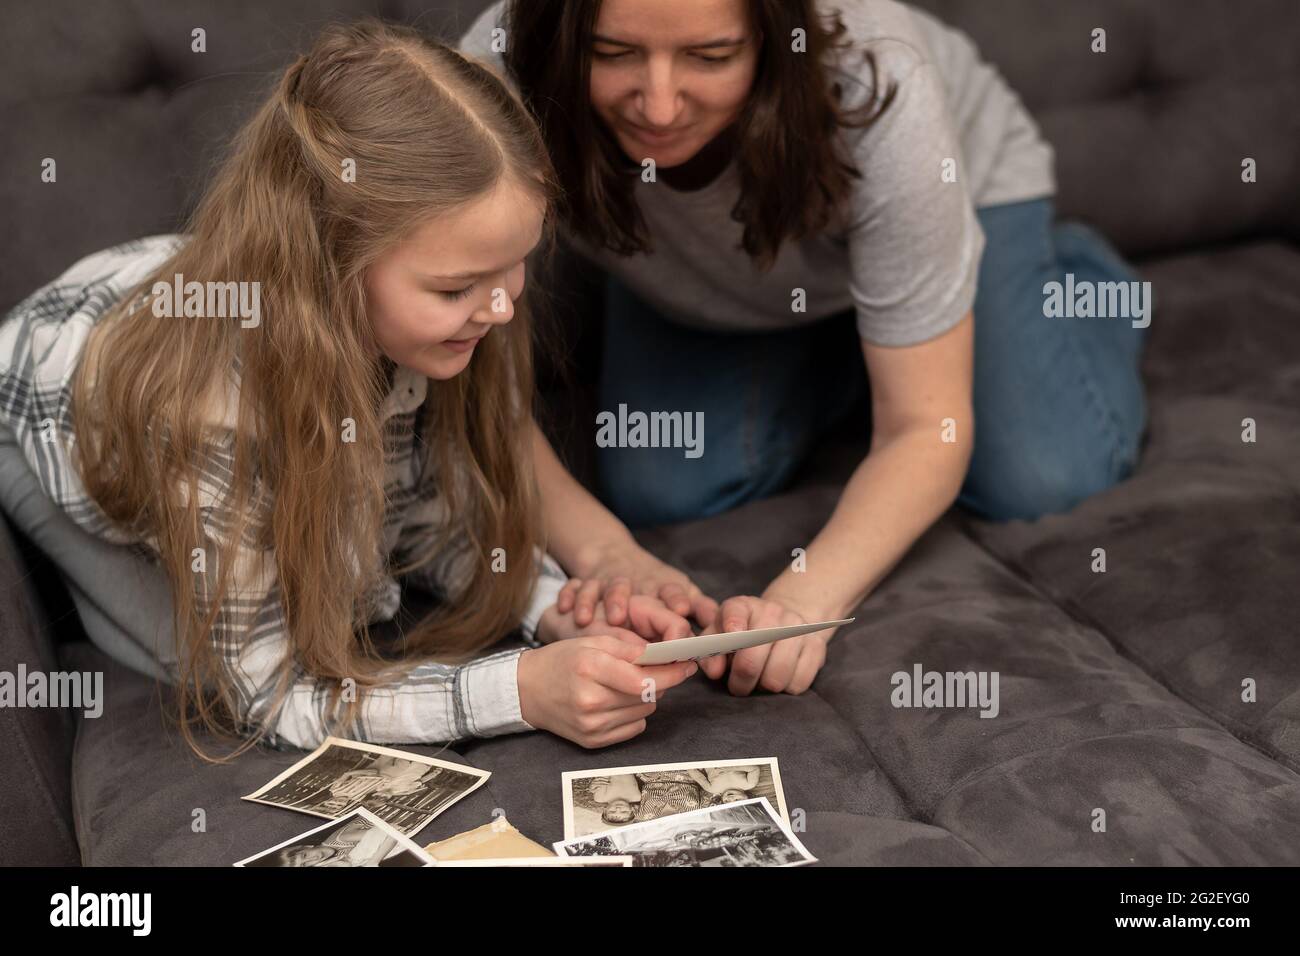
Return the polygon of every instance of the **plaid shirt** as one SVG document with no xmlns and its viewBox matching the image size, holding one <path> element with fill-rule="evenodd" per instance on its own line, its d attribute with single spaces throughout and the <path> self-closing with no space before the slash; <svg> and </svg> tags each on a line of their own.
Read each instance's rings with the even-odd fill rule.
<svg viewBox="0 0 1300 956">
<path fill-rule="evenodd" d="M 113 543 L 143 545 L 156 556 L 156 539 L 138 540 L 112 524 L 87 494 L 72 463 L 71 384 L 83 346 L 94 324 L 183 244 L 184 236 L 153 236 L 90 255 L 19 304 L 0 323 L 0 428 L 10 429 L 47 495 L 83 529 Z M 232 582 L 210 637 L 233 687 L 238 718 L 251 730 L 265 728 L 269 744 L 314 748 L 325 738 L 329 683 L 312 678 L 296 660 L 287 628 L 273 555 L 257 549 L 254 526 L 244 533 L 231 574 Z M 358 720 L 348 730 L 355 740 L 388 743 L 442 742 L 535 729 L 521 718 L 516 676 L 519 648 L 486 655 L 461 666 L 426 662 L 409 668 L 400 679 L 367 689 Z M 385 457 L 384 549 L 389 558 L 404 563 L 448 518 L 417 450 L 416 419 L 426 396 L 427 378 L 398 365 L 382 411 Z M 215 556 L 233 528 L 233 404 L 216 420 L 226 425 L 205 449 L 199 490 L 205 554 Z M 451 547 L 434 561 L 409 573 L 407 581 L 443 596 L 459 595 L 467 579 L 467 549 Z M 553 557 L 537 552 L 538 579 L 521 627 L 525 642 L 537 647 L 535 632 L 543 611 L 553 603 L 566 577 Z M 357 613 L 372 622 L 392 619 L 400 606 L 401 586 L 387 573 Z M 195 573 L 195 599 L 201 610 L 216 587 L 216 560 L 211 560 L 205 573 Z M 267 489 L 259 481 L 254 492 L 254 514 L 273 506 Z M 276 705 L 278 678 L 287 666 L 291 676 L 288 692 Z"/>
</svg>

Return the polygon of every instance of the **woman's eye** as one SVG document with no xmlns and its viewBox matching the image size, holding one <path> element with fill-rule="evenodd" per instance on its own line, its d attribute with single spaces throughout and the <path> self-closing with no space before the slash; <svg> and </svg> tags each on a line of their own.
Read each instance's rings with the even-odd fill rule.
<svg viewBox="0 0 1300 956">
<path fill-rule="evenodd" d="M 701 54 L 695 54 L 696 59 L 704 63 L 714 65 L 726 63 L 734 58 L 734 54 L 728 54 L 720 56 L 712 56 Z"/>
<path fill-rule="evenodd" d="M 476 284 L 473 283 L 459 290 L 437 290 L 440 295 L 450 301 L 457 301 L 466 298 L 474 289 Z"/>
<path fill-rule="evenodd" d="M 603 60 L 613 60 L 622 58 L 629 55 L 631 51 L 625 50 L 614 52 L 610 52 L 597 50 L 593 50 L 593 56 Z"/>
</svg>

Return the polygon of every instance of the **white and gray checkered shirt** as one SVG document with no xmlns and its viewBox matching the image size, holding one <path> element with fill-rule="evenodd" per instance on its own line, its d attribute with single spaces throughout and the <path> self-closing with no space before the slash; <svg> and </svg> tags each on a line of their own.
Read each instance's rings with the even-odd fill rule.
<svg viewBox="0 0 1300 956">
<path fill-rule="evenodd" d="M 155 540 L 140 541 L 111 523 L 86 492 L 72 463 L 71 382 L 91 327 L 177 249 L 186 237 L 166 234 L 137 240 L 88 256 L 18 305 L 0 323 L 0 427 L 10 429 L 49 498 L 89 533 L 118 544 L 143 544 L 156 556 Z M 234 688 L 239 718 L 251 729 L 265 728 L 270 745 L 313 748 L 330 733 L 325 724 L 328 685 L 310 676 L 292 656 L 273 556 L 256 548 L 254 527 L 245 532 L 232 573 L 232 585 L 210 636 Z M 369 689 L 355 725 L 334 732 L 357 740 L 382 743 L 429 743 L 531 730 L 521 716 L 516 675 L 519 648 L 486 655 L 461 666 L 424 662 L 409 669 L 399 680 Z M 398 366 L 382 410 L 387 506 L 383 542 L 390 559 L 403 562 L 446 522 L 445 505 L 423 473 L 423 454 L 416 454 L 416 421 L 429 384 L 423 375 Z M 226 429 L 206 447 L 199 489 L 205 553 L 214 556 L 232 527 L 234 433 Z M 535 646 L 537 623 L 566 580 L 556 560 L 538 551 L 538 580 L 521 628 L 525 642 Z M 440 595 L 458 594 L 466 579 L 463 550 L 452 550 L 410 574 L 408 581 Z M 400 606 L 401 586 L 388 574 L 358 613 L 372 622 L 391 620 Z M 204 574 L 196 574 L 196 600 L 200 609 L 216 584 L 215 560 Z M 293 678 L 286 696 L 275 706 L 276 681 L 287 660 Z M 267 488 L 257 485 L 254 507 L 267 505 Z"/>
</svg>

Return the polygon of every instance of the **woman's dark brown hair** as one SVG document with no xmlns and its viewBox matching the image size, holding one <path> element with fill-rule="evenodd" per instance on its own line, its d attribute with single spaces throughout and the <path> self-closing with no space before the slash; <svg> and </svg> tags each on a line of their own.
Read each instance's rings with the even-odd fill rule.
<svg viewBox="0 0 1300 956">
<path fill-rule="evenodd" d="M 840 87 L 829 71 L 829 58 L 845 45 L 845 27 L 837 15 L 820 16 L 814 0 L 746 0 L 752 32 L 759 49 L 754 83 L 734 129 L 734 155 L 740 179 L 740 196 L 731 217 L 745 226 L 741 246 L 762 268 L 771 265 L 784 241 L 807 236 L 828 225 L 832 212 L 845 201 L 858 170 L 840 152 L 837 133 L 842 127 L 868 127 L 888 106 L 896 91 L 893 85 L 863 106 L 849 111 L 840 105 Z M 510 41 L 504 60 L 523 98 L 538 119 L 564 191 L 559 211 L 568 228 L 585 241 L 623 255 L 650 251 L 649 235 L 632 191 L 642 168 L 626 158 L 589 103 L 592 35 L 602 0 L 510 0 L 505 24 Z M 863 61 L 872 74 L 872 91 L 878 89 L 876 60 L 864 50 Z M 792 47 L 796 29 L 803 31 L 804 49 L 795 53 Z"/>
</svg>

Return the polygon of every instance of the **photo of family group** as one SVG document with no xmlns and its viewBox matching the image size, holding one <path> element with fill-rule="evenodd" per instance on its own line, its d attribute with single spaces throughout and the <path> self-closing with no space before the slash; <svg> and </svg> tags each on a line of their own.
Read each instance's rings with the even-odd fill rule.
<svg viewBox="0 0 1300 956">
<path fill-rule="evenodd" d="M 571 856 L 631 855 L 635 867 L 782 867 L 802 865 L 816 861 L 775 812 L 766 797 L 671 815 L 594 835 L 558 842 L 554 846 L 556 853 Z"/>
<path fill-rule="evenodd" d="M 359 809 L 345 817 L 325 824 L 233 865 L 240 867 L 308 868 L 315 867 L 423 867 L 435 863 L 427 852 L 365 809 Z"/>
<path fill-rule="evenodd" d="M 490 773 L 465 766 L 401 751 L 330 737 L 316 750 L 263 787 L 242 799 L 273 805 L 335 820 L 363 808 L 402 834 L 409 836 L 422 829 L 441 812 L 485 783 Z"/>
<path fill-rule="evenodd" d="M 567 772 L 562 775 L 566 840 L 677 814 L 763 797 L 767 798 L 779 816 L 788 823 L 788 816 L 776 758 L 713 761 L 706 763 L 676 763 Z"/>
</svg>

